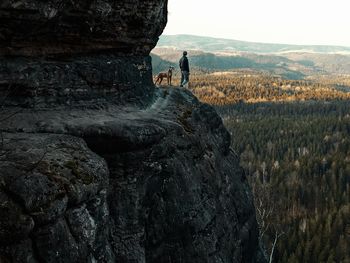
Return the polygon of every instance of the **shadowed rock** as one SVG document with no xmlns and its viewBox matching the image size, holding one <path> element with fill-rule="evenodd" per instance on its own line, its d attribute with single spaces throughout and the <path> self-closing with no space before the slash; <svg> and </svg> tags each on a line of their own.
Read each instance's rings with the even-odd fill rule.
<svg viewBox="0 0 350 263">
<path fill-rule="evenodd" d="M 30 56 L 95 52 L 100 52 L 111 50 L 115 54 L 148 55 L 150 51 L 155 45 L 167 21 L 167 1 L 163 0 L 159 1 L 151 0 L 146 1 L 132 0 L 113 1 L 109 0 L 52 0 L 44 1 L 38 0 L 3 0 L 0 4 L 0 20 L 1 24 L 0 33 L 0 55 Z"/>
</svg>

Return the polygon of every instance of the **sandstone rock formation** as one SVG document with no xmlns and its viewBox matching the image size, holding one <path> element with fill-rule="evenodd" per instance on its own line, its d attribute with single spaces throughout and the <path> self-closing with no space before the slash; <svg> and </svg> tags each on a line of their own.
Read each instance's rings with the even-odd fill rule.
<svg viewBox="0 0 350 263">
<path fill-rule="evenodd" d="M 201 103 L 188 91 L 176 88 L 156 89 L 152 83 L 152 73 L 149 52 L 154 46 L 166 23 L 167 1 L 109 0 L 5 0 L 0 3 L 0 139 L 0 262 L 265 262 L 258 243 L 258 234 L 251 194 L 237 158 L 230 150 L 230 137 L 217 113 L 209 106 Z"/>
</svg>

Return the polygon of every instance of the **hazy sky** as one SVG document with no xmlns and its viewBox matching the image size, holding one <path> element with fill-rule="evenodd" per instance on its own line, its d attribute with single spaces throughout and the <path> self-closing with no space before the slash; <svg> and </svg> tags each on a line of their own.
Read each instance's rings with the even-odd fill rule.
<svg viewBox="0 0 350 263">
<path fill-rule="evenodd" d="M 250 41 L 275 43 L 298 44 L 320 44 L 341 45 L 350 46 L 350 0 L 216 0 L 212 1 L 206 0 L 169 0 L 169 11 L 168 24 L 163 34 L 189 34 L 218 37 Z"/>
</svg>

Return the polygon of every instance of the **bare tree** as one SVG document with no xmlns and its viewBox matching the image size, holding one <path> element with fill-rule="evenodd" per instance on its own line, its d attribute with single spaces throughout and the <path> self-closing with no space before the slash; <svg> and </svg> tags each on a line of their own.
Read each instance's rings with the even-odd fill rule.
<svg viewBox="0 0 350 263">
<path fill-rule="evenodd" d="M 260 233 L 260 243 L 265 244 L 269 257 L 269 262 L 272 263 L 275 250 L 277 244 L 280 237 L 284 234 L 278 221 L 277 215 L 278 207 L 278 202 L 274 194 L 272 184 L 263 179 L 262 182 L 258 176 L 249 176 L 249 182 L 251 186 L 254 198 L 254 202 L 256 210 L 256 215 L 259 227 Z"/>
</svg>

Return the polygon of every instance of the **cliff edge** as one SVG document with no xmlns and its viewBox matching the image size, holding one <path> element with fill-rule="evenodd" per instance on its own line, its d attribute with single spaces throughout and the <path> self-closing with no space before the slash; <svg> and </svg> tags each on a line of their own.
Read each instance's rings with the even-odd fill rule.
<svg viewBox="0 0 350 263">
<path fill-rule="evenodd" d="M 0 262 L 265 262 L 258 243 L 258 231 L 251 194 L 237 158 L 230 149 L 230 137 L 220 118 L 210 106 L 201 103 L 187 90 L 178 88 L 158 89 L 153 86 L 150 53 L 167 22 L 167 0 L 136 1 L 124 0 L 117 1 L 105 0 L 84 1 L 58 0 L 5 0 L 0 3 L 0 136 Z"/>
</svg>

